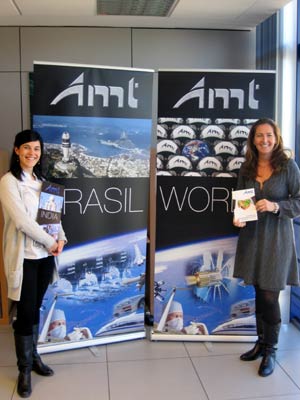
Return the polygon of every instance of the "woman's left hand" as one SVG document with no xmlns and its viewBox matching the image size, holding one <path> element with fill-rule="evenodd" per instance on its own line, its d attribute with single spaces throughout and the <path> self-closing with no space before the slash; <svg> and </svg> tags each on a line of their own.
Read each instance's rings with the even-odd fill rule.
<svg viewBox="0 0 300 400">
<path fill-rule="evenodd" d="M 263 199 L 256 202 L 256 210 L 259 212 L 273 212 L 274 210 L 274 202 L 268 201 L 270 200 Z"/>
<path fill-rule="evenodd" d="M 55 252 L 52 252 L 53 257 L 54 256 L 58 256 L 63 250 L 65 242 L 64 240 L 59 240 L 57 243 L 57 248 Z"/>
<path fill-rule="evenodd" d="M 60 254 L 63 250 L 65 243 L 65 241 L 63 240 L 59 240 L 58 243 L 58 254 Z"/>
</svg>

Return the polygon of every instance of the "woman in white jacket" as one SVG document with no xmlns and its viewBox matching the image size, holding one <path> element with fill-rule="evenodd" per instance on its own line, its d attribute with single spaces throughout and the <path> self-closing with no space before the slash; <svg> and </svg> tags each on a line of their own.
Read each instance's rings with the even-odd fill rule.
<svg viewBox="0 0 300 400">
<path fill-rule="evenodd" d="M 54 373 L 52 369 L 43 363 L 37 351 L 37 344 L 39 328 L 40 309 L 44 295 L 50 282 L 54 281 L 57 277 L 57 272 L 55 258 L 62 252 L 66 239 L 63 229 L 60 228 L 58 240 L 56 240 L 43 229 L 36 221 L 43 177 L 42 172 L 43 141 L 39 133 L 31 130 L 20 131 L 16 136 L 10 162 L 9 172 L 4 175 L 0 182 L 0 200 L 2 204 L 4 219 L 3 250 L 5 271 L 8 287 L 8 297 L 16 302 L 17 315 L 13 324 L 17 361 L 19 372 L 17 393 L 22 397 L 29 397 L 31 393 L 31 370 L 43 376 L 50 376 Z"/>
</svg>

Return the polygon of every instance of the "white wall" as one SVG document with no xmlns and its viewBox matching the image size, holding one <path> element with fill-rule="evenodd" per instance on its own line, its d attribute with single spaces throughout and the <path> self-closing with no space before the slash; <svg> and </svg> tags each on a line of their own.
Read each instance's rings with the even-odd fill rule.
<svg viewBox="0 0 300 400">
<path fill-rule="evenodd" d="M 10 151 L 15 134 L 19 131 L 30 127 L 29 86 L 29 72 L 33 71 L 33 61 L 44 61 L 116 66 L 157 69 L 162 68 L 228 69 L 255 69 L 255 31 L 231 31 L 164 29 L 97 28 L 83 27 L 0 27 L 0 116 L 1 124 L 0 139 L 0 148 Z M 154 88 L 154 103 L 156 93 Z"/>
</svg>

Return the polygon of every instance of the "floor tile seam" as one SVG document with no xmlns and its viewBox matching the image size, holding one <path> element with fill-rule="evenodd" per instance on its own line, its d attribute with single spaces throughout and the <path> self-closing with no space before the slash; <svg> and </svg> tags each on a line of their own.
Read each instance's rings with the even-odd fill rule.
<svg viewBox="0 0 300 400">
<path fill-rule="evenodd" d="M 283 365 L 282 366 L 278 360 L 276 360 L 276 363 L 278 366 L 287 376 L 292 382 L 299 390 L 299 393 L 295 393 L 298 394 L 300 394 L 300 389 L 300 385 L 295 382 L 295 381 L 285 369 Z"/>
<path fill-rule="evenodd" d="M 11 400 L 15 398 L 15 395 L 17 395 L 17 380 L 16 378 L 12 393 L 11 398 Z"/>
<path fill-rule="evenodd" d="M 196 375 L 201 386 L 204 393 L 207 398 L 207 400 L 211 400 L 209 398 L 208 392 L 207 392 L 204 384 L 201 379 L 201 378 L 193 361 L 192 357 L 189 357 L 190 361 Z"/>
<path fill-rule="evenodd" d="M 214 352 L 210 351 L 208 351 L 210 350 L 206 347 L 205 346 L 206 352 L 205 354 L 201 354 L 193 355 L 191 350 L 190 352 L 188 349 L 188 347 L 186 350 L 189 356 L 192 357 L 203 357 L 220 356 L 235 356 L 239 357 L 239 353 L 233 352 L 232 354 L 231 352 L 225 353 L 220 353 L 214 354 Z M 188 341 L 187 343 L 189 343 Z"/>
<path fill-rule="evenodd" d="M 66 362 L 55 362 L 47 361 L 47 365 L 52 366 L 62 366 L 79 365 L 89 365 L 104 364 L 108 361 L 107 360 L 99 361 L 84 361 L 80 360 L 82 361 Z M 44 359 L 43 361 L 45 361 Z"/>
<path fill-rule="evenodd" d="M 240 395 L 237 397 L 230 397 L 222 399 L 223 400 L 253 400 L 258 399 L 260 400 L 266 398 L 266 399 L 270 399 L 270 395 L 268 394 L 265 395 L 259 394 L 254 396 L 252 395 L 248 395 L 245 397 L 244 395 Z M 299 392 L 295 393 L 289 393 L 282 393 L 277 395 L 275 394 L 272 395 L 272 399 L 277 400 L 281 400 L 282 396 L 286 397 L 287 398 L 297 395 L 299 395 Z"/>
<path fill-rule="evenodd" d="M 284 348 L 284 349 L 279 347 L 277 350 L 277 353 L 291 352 L 292 351 L 294 353 L 299 353 L 300 356 L 300 348 L 292 348 L 294 347 L 288 348 Z"/>
<path fill-rule="evenodd" d="M 105 347 L 106 361 L 107 384 L 108 400 L 111 400 L 111 396 L 110 379 L 109 367 L 108 356 L 108 346 L 106 345 Z"/>
<path fill-rule="evenodd" d="M 14 399 L 17 391 L 17 372 L 16 374 L 16 379 L 15 377 L 13 387 L 11 391 L 11 395 L 9 395 L 9 399 L 6 400 L 10 400 Z M 2 396 L 1 399 L 2 400 Z"/>
<path fill-rule="evenodd" d="M 233 397 L 222 399 L 223 400 L 251 400 L 260 399 L 258 400 L 266 399 L 270 400 L 270 395 L 266 394 L 267 395 L 263 395 L 259 394 L 259 395 L 253 397 L 253 395 L 245 397 L 243 396 L 242 398 L 241 396 L 237 397 Z M 288 398 L 288 397 L 297 395 L 299 393 L 291 394 L 293 393 L 290 393 L 286 394 L 272 395 L 272 399 L 277 400 L 281 400 L 283 396 Z"/>
<path fill-rule="evenodd" d="M 124 362 L 124 363 L 128 362 L 132 362 L 151 361 L 157 361 L 166 360 L 185 359 L 189 359 L 191 358 L 187 355 L 188 356 L 169 357 L 147 358 L 149 357 L 144 358 L 132 359 L 123 359 L 115 360 L 117 359 L 111 360 L 107 360 L 108 363 Z"/>
<path fill-rule="evenodd" d="M 225 357 L 230 357 L 235 358 L 239 360 L 240 358 L 241 357 L 237 354 L 229 353 L 223 354 L 223 353 L 221 354 L 217 354 L 201 355 L 190 355 L 191 358 L 208 358 Z"/>
<path fill-rule="evenodd" d="M 248 397 L 241 397 L 229 399 L 225 399 L 228 400 L 253 400 L 258 399 L 260 400 L 265 398 L 269 400 L 270 399 L 270 395 L 266 395 L 268 394 L 264 395 L 260 395 L 253 397 L 254 396 Z M 282 396 L 283 396 L 288 399 L 290 396 L 291 398 L 294 396 L 300 394 L 298 393 L 288 393 L 284 394 L 272 394 L 272 400 L 282 400 Z"/>
</svg>

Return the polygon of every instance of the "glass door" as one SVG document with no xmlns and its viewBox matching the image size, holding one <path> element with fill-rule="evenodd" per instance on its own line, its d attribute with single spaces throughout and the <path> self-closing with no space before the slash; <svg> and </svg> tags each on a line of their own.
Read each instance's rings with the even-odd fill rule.
<svg viewBox="0 0 300 400">
<path fill-rule="evenodd" d="M 296 325 L 300 328 L 300 287 L 292 287 L 291 292 L 290 316 L 290 320 Z M 294 221 L 294 225 L 296 242 L 299 270 L 300 268 L 300 218 L 298 218 L 298 219 Z"/>
<path fill-rule="evenodd" d="M 296 96 L 296 122 L 295 145 L 295 159 L 300 167 L 300 27 L 299 23 L 300 11 L 300 3 L 298 0 L 297 9 L 297 68 L 296 75 L 297 73 Z M 292 287 L 291 292 L 290 319 L 296 325 L 300 328 L 300 287 Z M 294 221 L 294 225 L 296 241 L 297 252 L 299 269 L 300 269 L 300 217 Z"/>
</svg>

